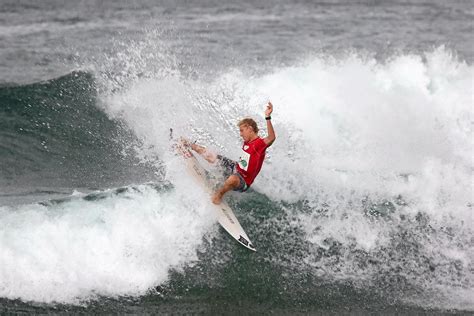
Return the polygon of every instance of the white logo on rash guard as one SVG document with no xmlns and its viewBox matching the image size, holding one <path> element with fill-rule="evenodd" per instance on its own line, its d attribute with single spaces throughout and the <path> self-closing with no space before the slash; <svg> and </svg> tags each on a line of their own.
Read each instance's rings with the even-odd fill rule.
<svg viewBox="0 0 474 316">
<path fill-rule="evenodd" d="M 247 171 L 250 158 L 250 154 L 244 151 L 243 151 L 239 159 L 239 161 L 238 163 L 241 169 Z"/>
</svg>

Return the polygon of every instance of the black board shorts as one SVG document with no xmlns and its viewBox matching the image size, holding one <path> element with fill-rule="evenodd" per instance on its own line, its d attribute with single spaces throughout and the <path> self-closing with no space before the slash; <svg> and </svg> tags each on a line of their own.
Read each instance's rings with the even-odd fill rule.
<svg viewBox="0 0 474 316">
<path fill-rule="evenodd" d="M 223 168 L 224 172 L 224 177 L 227 178 L 231 175 L 235 175 L 239 178 L 240 182 L 239 186 L 236 188 L 232 190 L 234 191 L 243 192 L 247 191 L 249 187 L 246 183 L 241 174 L 236 171 L 236 168 L 237 162 L 230 159 L 226 157 L 219 155 L 217 155 L 217 158 L 220 165 Z"/>
</svg>

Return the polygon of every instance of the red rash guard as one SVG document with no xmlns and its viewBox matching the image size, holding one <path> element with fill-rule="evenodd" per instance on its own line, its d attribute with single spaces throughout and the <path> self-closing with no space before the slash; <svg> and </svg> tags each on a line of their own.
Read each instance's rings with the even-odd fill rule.
<svg viewBox="0 0 474 316">
<path fill-rule="evenodd" d="M 267 145 L 262 138 L 259 137 L 249 142 L 244 142 L 242 148 L 243 152 L 242 152 L 237 165 L 237 171 L 243 178 L 248 186 L 249 186 L 253 183 L 261 168 L 265 157 L 265 153 Z"/>
</svg>

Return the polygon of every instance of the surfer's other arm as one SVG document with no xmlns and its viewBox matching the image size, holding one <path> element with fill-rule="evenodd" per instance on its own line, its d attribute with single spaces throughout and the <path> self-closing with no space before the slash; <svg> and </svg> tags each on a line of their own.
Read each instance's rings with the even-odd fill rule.
<svg viewBox="0 0 474 316">
<path fill-rule="evenodd" d="M 275 132 L 273 126 L 271 122 L 271 115 L 273 111 L 273 106 L 271 102 L 269 100 L 267 107 L 267 109 L 265 111 L 265 117 L 267 124 L 267 126 L 268 136 L 264 138 L 264 142 L 266 143 L 268 147 L 272 145 L 276 138 Z"/>
</svg>

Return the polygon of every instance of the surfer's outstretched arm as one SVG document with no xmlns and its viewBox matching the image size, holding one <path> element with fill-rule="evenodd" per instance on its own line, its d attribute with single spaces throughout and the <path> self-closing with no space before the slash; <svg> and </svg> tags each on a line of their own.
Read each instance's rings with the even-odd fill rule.
<svg viewBox="0 0 474 316">
<path fill-rule="evenodd" d="M 268 136 L 264 138 L 264 142 L 266 143 L 268 147 L 272 145 L 276 138 L 275 132 L 273 126 L 271 122 L 271 115 L 273 111 L 273 106 L 271 102 L 268 102 L 267 108 L 265 112 L 265 116 L 267 124 L 267 126 Z"/>
</svg>

